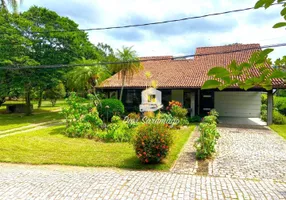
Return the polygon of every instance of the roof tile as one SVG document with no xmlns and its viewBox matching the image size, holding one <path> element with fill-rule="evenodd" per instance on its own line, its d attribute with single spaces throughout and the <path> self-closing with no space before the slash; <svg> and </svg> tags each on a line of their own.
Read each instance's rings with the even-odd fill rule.
<svg viewBox="0 0 286 200">
<path fill-rule="evenodd" d="M 151 60 L 142 62 L 144 69 L 133 76 L 131 80 L 127 81 L 125 88 L 142 88 L 146 87 L 146 84 L 150 82 L 145 76 L 145 72 L 149 71 L 152 75 L 151 80 L 157 80 L 158 84 L 158 88 L 199 88 L 203 85 L 205 81 L 209 79 L 207 72 L 212 68 L 218 66 L 226 67 L 228 65 L 234 60 L 238 63 L 247 62 L 253 52 L 261 50 L 260 45 L 258 44 L 237 44 L 233 45 L 208 47 L 200 47 L 196 49 L 196 55 L 193 59 L 177 60 L 173 60 L 172 56 L 148 57 L 141 57 L 140 60 Z M 121 88 L 121 81 L 116 74 L 115 75 L 106 80 L 102 85 L 103 88 Z M 286 86 L 282 79 L 273 79 L 273 86 L 276 88 L 281 88 Z M 251 68 L 250 73 L 254 76 L 259 76 L 259 71 L 255 68 Z"/>
</svg>

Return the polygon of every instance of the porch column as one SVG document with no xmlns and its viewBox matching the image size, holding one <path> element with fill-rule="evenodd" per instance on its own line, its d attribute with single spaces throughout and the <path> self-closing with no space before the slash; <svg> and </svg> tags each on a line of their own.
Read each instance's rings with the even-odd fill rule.
<svg viewBox="0 0 286 200">
<path fill-rule="evenodd" d="M 199 116 L 200 114 L 200 92 L 201 92 L 199 88 L 198 90 L 198 102 L 197 107 L 198 105 L 197 110 L 198 108 L 197 113 Z"/>
<path fill-rule="evenodd" d="M 273 122 L 273 91 L 271 90 L 267 92 L 267 124 L 268 126 L 272 124 Z"/>
</svg>

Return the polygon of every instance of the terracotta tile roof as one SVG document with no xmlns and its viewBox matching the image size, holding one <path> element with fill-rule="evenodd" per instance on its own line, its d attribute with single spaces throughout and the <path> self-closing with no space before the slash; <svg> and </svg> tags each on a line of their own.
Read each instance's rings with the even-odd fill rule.
<svg viewBox="0 0 286 200">
<path fill-rule="evenodd" d="M 222 66 L 226 67 L 232 60 L 236 60 L 238 63 L 247 62 L 253 52 L 261 50 L 260 45 L 258 44 L 249 44 L 245 45 L 239 44 L 234 45 L 210 47 L 201 47 L 196 49 L 196 55 L 194 59 L 177 60 L 173 60 L 171 56 L 159 57 L 145 57 L 139 59 L 148 60 L 152 60 L 150 61 L 142 62 L 144 69 L 133 76 L 131 80 L 126 82 L 125 88 L 144 88 L 149 81 L 145 78 L 145 72 L 149 71 L 152 75 L 151 80 L 158 80 L 158 88 L 200 88 L 206 80 L 208 80 L 207 72 L 212 68 L 216 66 Z M 121 88 L 121 81 L 116 74 L 115 75 L 106 80 L 102 85 L 103 88 Z M 273 88 L 281 88 L 286 86 L 282 79 L 273 79 Z M 250 73 L 254 76 L 260 75 L 256 68 L 251 68 Z M 159 59 L 166 58 L 166 60 L 153 60 L 151 59 Z M 206 55 L 202 56 L 202 54 L 213 54 L 211 55 Z"/>
</svg>

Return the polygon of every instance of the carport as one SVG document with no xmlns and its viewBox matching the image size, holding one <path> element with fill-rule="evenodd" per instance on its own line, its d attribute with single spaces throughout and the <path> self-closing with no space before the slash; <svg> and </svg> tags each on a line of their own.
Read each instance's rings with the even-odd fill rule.
<svg viewBox="0 0 286 200">
<path fill-rule="evenodd" d="M 267 91 L 268 101 L 268 117 L 267 123 L 263 122 L 260 118 L 261 110 L 261 97 L 262 91 L 214 91 L 214 107 L 219 113 L 221 122 L 225 124 L 230 124 L 253 125 L 268 125 L 272 124 L 273 97 L 273 91 Z"/>
</svg>

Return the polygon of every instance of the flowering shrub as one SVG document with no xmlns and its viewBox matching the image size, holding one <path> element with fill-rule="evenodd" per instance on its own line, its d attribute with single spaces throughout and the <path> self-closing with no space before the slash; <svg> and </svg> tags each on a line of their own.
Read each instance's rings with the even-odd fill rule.
<svg viewBox="0 0 286 200">
<path fill-rule="evenodd" d="M 165 125 L 161 124 L 144 124 L 139 127 L 138 128 L 136 136 L 134 138 L 134 146 L 136 153 L 137 157 L 139 158 L 142 163 L 158 163 L 162 161 L 167 155 L 169 151 L 170 146 L 172 143 L 172 137 L 168 129 Z"/>
<path fill-rule="evenodd" d="M 171 110 L 174 105 L 181 107 L 182 107 L 182 104 L 178 101 L 171 100 L 173 101 L 169 102 L 169 106 L 165 109 L 170 110 Z"/>
</svg>

